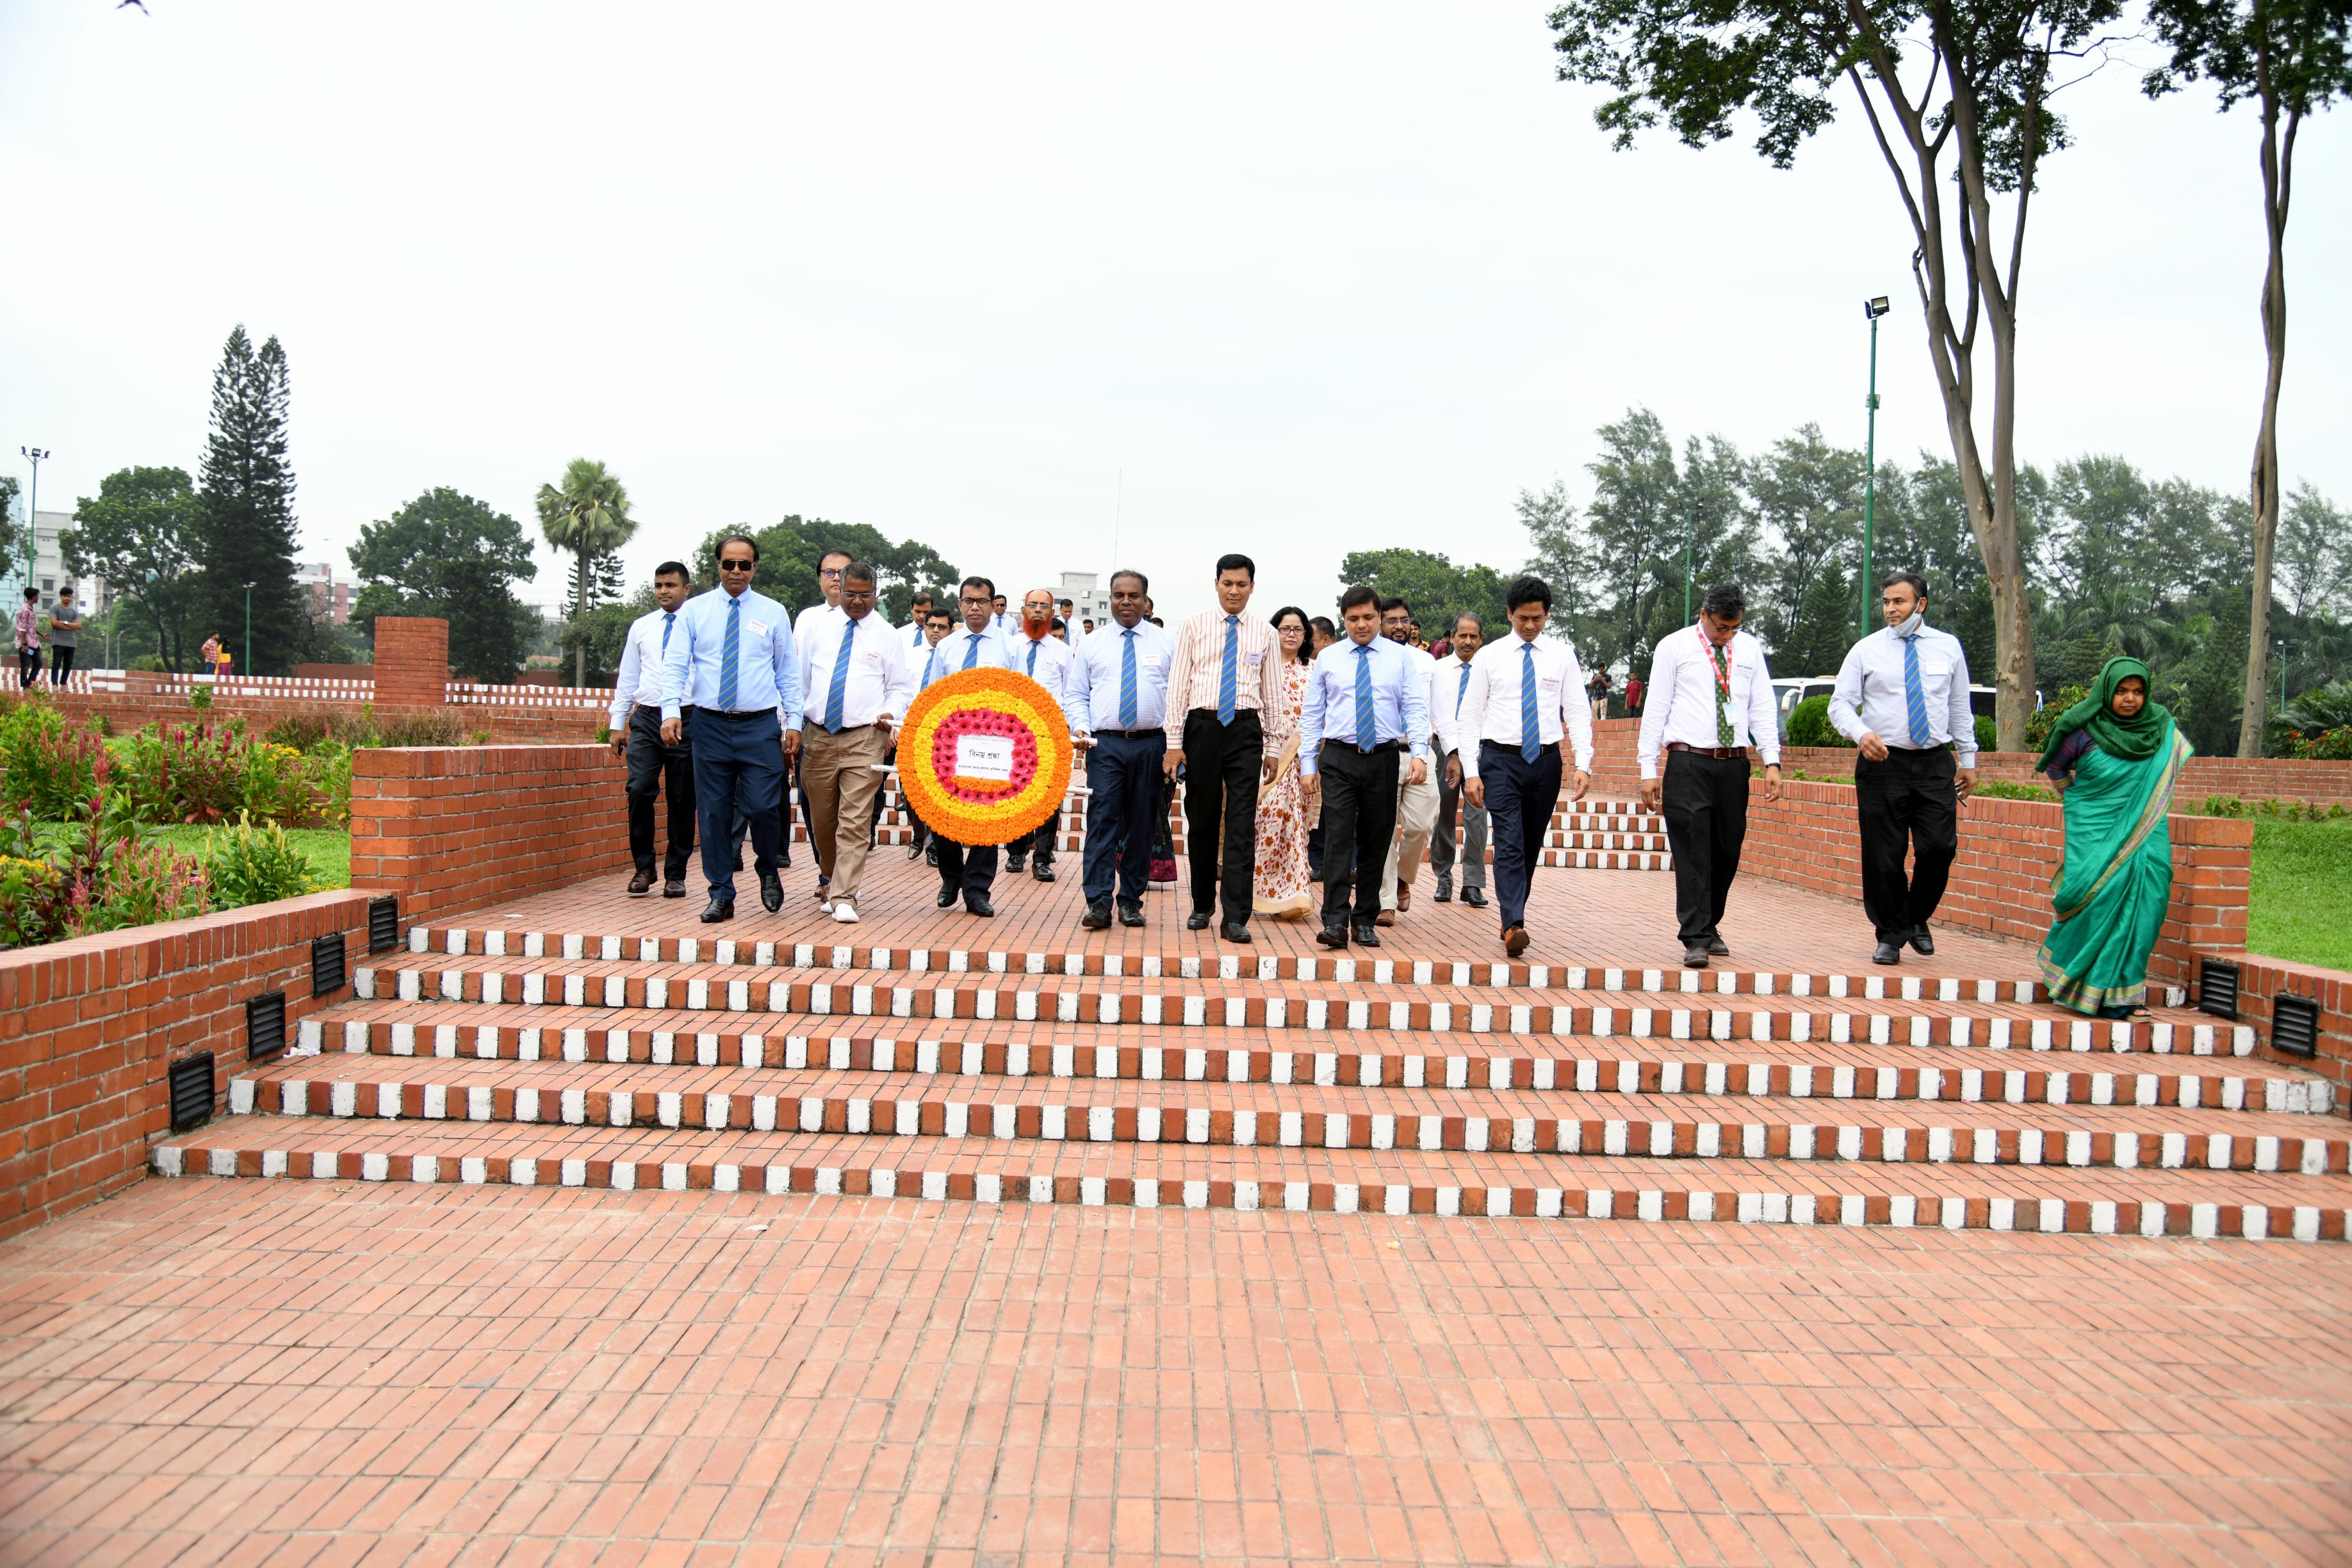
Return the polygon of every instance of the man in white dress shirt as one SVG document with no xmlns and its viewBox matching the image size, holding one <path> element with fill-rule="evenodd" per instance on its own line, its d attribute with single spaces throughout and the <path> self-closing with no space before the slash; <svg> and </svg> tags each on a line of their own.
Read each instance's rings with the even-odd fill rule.
<svg viewBox="0 0 2352 1568">
<path fill-rule="evenodd" d="M 1864 903 L 1876 933 L 1875 963 L 1895 964 L 1906 942 L 1925 956 L 1935 951 L 1927 925 L 1940 900 L 1957 849 L 1958 806 L 1975 788 L 1977 749 L 1965 652 L 1956 637 L 1925 625 L 1927 585 L 1916 573 L 1898 573 L 1885 579 L 1880 597 L 1885 627 L 1855 644 L 1843 663 L 1828 708 L 1831 723 L 1859 748 L 1855 769 Z M 1914 858 L 1906 878 L 1906 854 Z"/>
<path fill-rule="evenodd" d="M 1431 742 L 1431 766 L 1416 783 L 1408 770 L 1401 770 L 1392 873 L 1382 882 L 1378 926 L 1393 926 L 1398 914 L 1411 909 L 1411 889 L 1430 847 L 1438 813 L 1440 760 L 1450 752 L 1451 715 L 1439 701 L 1437 661 L 1415 642 L 1413 616 L 1408 601 L 1393 595 L 1379 599 L 1382 636 L 1402 649 L 1424 689 L 1431 730 L 1422 739 Z"/>
<path fill-rule="evenodd" d="M 908 620 L 901 629 L 901 636 L 908 652 L 908 662 L 919 675 L 920 662 L 929 645 L 926 626 L 935 602 L 931 590 L 918 588 L 911 597 Z"/>
<path fill-rule="evenodd" d="M 1032 589 L 1024 595 L 1018 630 L 1009 647 L 1010 667 L 1039 682 L 1059 705 L 1067 705 L 1066 677 L 1074 654 L 1071 645 L 1055 634 L 1054 600 L 1049 589 Z M 1027 866 L 1036 881 L 1052 882 L 1056 879 L 1053 867 L 1055 849 L 1061 829 L 1061 813 L 1058 802 L 1054 815 L 1040 827 L 1006 846 L 1004 870 L 1017 877 Z"/>
<path fill-rule="evenodd" d="M 812 640 L 801 647 L 803 787 L 820 876 L 820 897 L 827 912 L 841 924 L 858 921 L 857 896 L 870 842 L 873 805 L 883 777 L 876 769 L 889 753 L 893 733 L 914 691 L 898 631 L 876 610 L 876 571 L 871 563 L 845 561 L 837 580 L 838 603 L 828 616 L 812 623 Z"/>
<path fill-rule="evenodd" d="M 793 635 L 795 648 L 806 649 L 829 621 L 833 626 L 832 636 L 838 637 L 842 598 L 842 573 L 851 561 L 848 552 L 830 549 L 821 554 L 817 567 L 821 599 L 803 608 L 794 619 Z M 814 846 L 816 834 L 803 775 L 805 758 L 796 759 L 792 777 L 804 829 Z M 815 897 L 822 901 L 827 898 L 827 885 L 821 867 Z M 791 865 L 789 831 L 785 833 L 782 864 Z"/>
<path fill-rule="evenodd" d="M 1013 668 L 1009 644 L 994 624 L 993 604 L 1001 601 L 989 579 L 976 576 L 965 578 L 958 592 L 964 625 L 933 647 L 927 681 L 966 670 L 982 668 Z M 986 918 L 995 914 L 990 894 L 1000 857 L 998 845 L 965 846 L 935 830 L 930 837 L 941 881 L 938 908 L 953 909 L 960 897 L 969 913 Z"/>
<path fill-rule="evenodd" d="M 1432 702 L 1447 712 L 1449 751 L 1441 778 L 1437 820 L 1431 842 L 1431 858 L 1436 879 L 1435 901 L 1449 902 L 1453 893 L 1453 872 L 1459 859 L 1462 902 L 1475 908 L 1486 908 L 1486 857 L 1488 831 L 1488 811 L 1462 798 L 1465 765 L 1461 752 L 1476 751 L 1479 736 L 1463 732 L 1463 710 L 1474 658 L 1485 641 L 1486 625 L 1480 615 L 1467 612 L 1458 616 L 1451 630 L 1450 657 L 1439 664 Z M 1457 816 L 1461 838 L 1456 842 Z"/>
<path fill-rule="evenodd" d="M 1524 920 L 1532 878 L 1563 784 L 1564 765 L 1573 762 L 1573 799 L 1581 800 L 1589 790 L 1592 749 L 1590 707 L 1584 696 L 1582 670 L 1571 647 L 1544 636 L 1551 610 L 1551 591 L 1540 578 L 1524 574 L 1508 584 L 1504 595 L 1511 634 L 1478 647 L 1459 696 L 1460 710 L 1453 725 L 1464 772 L 1463 792 L 1468 805 L 1487 810 L 1494 841 L 1494 880 L 1502 943 L 1513 958 L 1530 945 Z"/>
<path fill-rule="evenodd" d="M 1761 643 L 1740 629 L 1745 598 L 1733 584 L 1718 584 L 1706 590 L 1696 625 L 1664 637 L 1654 648 L 1639 740 L 1642 802 L 1646 811 L 1664 811 L 1674 864 L 1678 926 L 1685 967 L 1701 968 L 1729 952 L 1718 931 L 1744 844 L 1752 746 L 1765 763 L 1764 800 L 1777 801 L 1780 787 L 1779 721 Z"/>
<path fill-rule="evenodd" d="M 655 800 L 666 788 L 667 796 L 667 839 L 663 861 L 663 898 L 684 898 L 685 879 L 694 847 L 696 811 L 690 744 L 684 737 L 673 747 L 661 735 L 661 684 L 668 643 L 675 635 L 677 612 L 691 594 L 690 577 L 684 563 L 671 560 L 657 566 L 653 582 L 656 606 L 630 626 L 616 677 L 610 719 L 611 738 L 616 755 L 625 759 L 629 840 L 635 870 L 626 893 L 634 898 L 649 893 L 655 879 Z"/>
</svg>

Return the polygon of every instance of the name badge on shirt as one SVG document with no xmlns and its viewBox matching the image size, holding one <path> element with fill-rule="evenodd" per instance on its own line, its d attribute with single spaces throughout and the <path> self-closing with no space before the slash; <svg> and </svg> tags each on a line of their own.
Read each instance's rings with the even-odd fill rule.
<svg viewBox="0 0 2352 1568">
<path fill-rule="evenodd" d="M 769 628 L 762 620 L 747 616 L 745 624 L 749 630 L 755 636 L 765 636 Z"/>
<path fill-rule="evenodd" d="M 1141 655 L 1138 660 L 1139 668 L 1156 671 L 1164 668 L 1168 661 L 1167 656 L 1163 654 L 1153 653 Z"/>
<path fill-rule="evenodd" d="M 1250 652 L 1244 655 L 1243 661 L 1246 666 L 1257 666 L 1261 664 L 1264 657 L 1262 652 Z"/>
</svg>

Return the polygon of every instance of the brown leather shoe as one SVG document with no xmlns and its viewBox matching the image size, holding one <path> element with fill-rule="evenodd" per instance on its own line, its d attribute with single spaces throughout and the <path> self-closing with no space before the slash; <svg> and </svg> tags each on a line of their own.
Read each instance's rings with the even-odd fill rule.
<svg viewBox="0 0 2352 1568">
<path fill-rule="evenodd" d="M 627 886 L 626 892 L 629 897 L 643 897 L 647 895 L 653 888 L 656 879 L 654 871 L 650 869 L 640 869 L 635 871 Z"/>
<path fill-rule="evenodd" d="M 1397 885 L 1397 912 L 1406 912 L 1412 908 L 1412 888 L 1409 882 L 1400 880 Z"/>
<path fill-rule="evenodd" d="M 1503 934 L 1503 942 L 1507 953 L 1515 957 L 1524 952 L 1529 945 L 1530 939 L 1523 924 L 1515 924 Z"/>
<path fill-rule="evenodd" d="M 1393 926 L 1396 922 L 1397 911 L 1383 910 L 1378 913 L 1373 923 L 1377 926 L 1385 927 Z"/>
</svg>

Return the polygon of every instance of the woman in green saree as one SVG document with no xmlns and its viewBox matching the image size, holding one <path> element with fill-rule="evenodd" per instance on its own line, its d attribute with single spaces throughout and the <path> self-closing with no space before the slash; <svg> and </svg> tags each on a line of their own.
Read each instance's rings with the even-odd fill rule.
<svg viewBox="0 0 2352 1568">
<path fill-rule="evenodd" d="M 2038 763 L 2062 793 L 2064 825 L 2063 859 L 2052 885 L 2054 918 L 2040 952 L 2040 966 L 2053 1000 L 2081 1013 L 2112 1018 L 2145 1017 L 2147 962 L 2165 918 L 2171 879 L 2168 809 L 2183 764 L 2193 752 L 2167 710 L 2148 700 L 2149 672 L 2139 660 L 2118 657 L 2104 666 L 2092 694 L 2060 717 Z"/>
</svg>

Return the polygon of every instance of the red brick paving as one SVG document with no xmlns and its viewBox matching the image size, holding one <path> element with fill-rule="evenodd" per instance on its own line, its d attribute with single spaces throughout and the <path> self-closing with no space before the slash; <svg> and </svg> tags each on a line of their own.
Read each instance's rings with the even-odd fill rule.
<svg viewBox="0 0 2352 1568">
<path fill-rule="evenodd" d="M 722 1194 L 215 1182 L 153 1184 L 0 1247 L 0 1561 L 30 1563 L 1103 1563 L 1124 1561 L 1532 1563 L 2335 1563 L 2352 1556 L 2352 1279 L 2330 1248 L 2027 1236 L 1075 1209 Z"/>
</svg>

